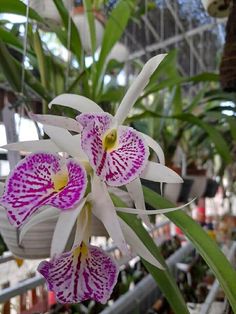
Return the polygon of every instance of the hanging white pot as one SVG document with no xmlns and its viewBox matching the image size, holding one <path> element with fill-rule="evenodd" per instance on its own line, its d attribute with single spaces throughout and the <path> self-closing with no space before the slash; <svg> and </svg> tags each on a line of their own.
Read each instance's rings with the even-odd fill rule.
<svg viewBox="0 0 236 314">
<path fill-rule="evenodd" d="M 108 62 L 113 59 L 121 63 L 123 63 L 127 61 L 129 56 L 129 51 L 128 49 L 123 43 L 117 42 L 112 49 L 110 53 L 107 58 L 107 62 Z"/>
<path fill-rule="evenodd" d="M 78 7 L 80 8 L 76 8 L 74 17 L 73 15 L 73 20 L 78 30 L 83 48 L 87 54 L 91 54 L 92 50 L 91 45 L 90 31 L 88 21 L 86 16 L 83 11 L 83 7 Z M 104 29 L 103 24 L 96 17 L 96 13 L 95 15 L 95 22 L 96 42 L 96 49 L 101 45 L 103 37 Z"/>
<path fill-rule="evenodd" d="M 61 20 L 60 15 L 55 5 L 53 0 L 30 0 L 29 4 L 31 8 L 35 10 L 41 17 L 45 19 L 45 20 L 49 25 L 52 24 L 55 26 L 56 25 L 61 25 Z M 63 0 L 63 2 L 67 9 L 69 9 L 70 2 L 69 4 L 69 1 L 71 0 Z M 45 30 L 50 30 L 44 26 L 46 25 L 40 24 L 41 28 L 43 28 Z"/>
<path fill-rule="evenodd" d="M 202 197 L 206 189 L 207 183 L 207 177 L 204 175 L 191 175 L 186 177 L 193 180 L 193 184 L 190 193 L 190 198 Z"/>
<path fill-rule="evenodd" d="M 15 256 L 26 259 L 41 259 L 46 258 L 50 256 L 50 251 L 52 238 L 58 217 L 54 217 L 45 221 L 41 222 L 28 231 L 20 244 L 19 241 L 19 231 L 14 226 L 10 224 L 7 217 L 6 210 L 0 205 L 0 232 L 8 248 Z M 0 183 L 0 196 L 3 192 L 4 185 Z M 59 210 L 58 215 L 59 217 Z"/>
<path fill-rule="evenodd" d="M 193 184 L 193 180 L 191 178 L 185 177 L 184 178 L 184 182 L 180 184 L 176 184 L 172 183 L 165 184 L 164 189 L 164 196 L 169 200 L 174 203 L 184 203 L 188 202 L 190 196 L 190 192 Z"/>
<path fill-rule="evenodd" d="M 170 183 L 166 183 L 164 187 L 164 197 L 170 201 L 174 203 L 177 203 L 180 193 L 182 187 L 181 185 L 183 184 Z"/>
<path fill-rule="evenodd" d="M 205 9 L 210 16 L 217 18 L 223 18 L 228 16 L 229 14 L 230 6 L 225 3 L 225 0 L 202 0 L 202 3 Z"/>
</svg>

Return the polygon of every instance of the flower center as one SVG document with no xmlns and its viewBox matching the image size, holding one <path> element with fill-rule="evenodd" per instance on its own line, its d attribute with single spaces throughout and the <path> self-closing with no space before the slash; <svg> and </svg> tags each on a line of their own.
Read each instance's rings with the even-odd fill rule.
<svg viewBox="0 0 236 314">
<path fill-rule="evenodd" d="M 53 178 L 54 189 L 57 193 L 58 192 L 64 188 L 68 183 L 69 178 L 68 177 L 68 173 L 64 171 L 60 171 L 54 175 Z"/>
<path fill-rule="evenodd" d="M 114 150 L 117 144 L 117 130 L 115 129 L 111 129 L 113 130 L 110 130 L 106 133 L 105 134 L 102 141 L 104 150 L 106 151 L 110 151 Z"/>
<path fill-rule="evenodd" d="M 86 257 L 88 253 L 88 249 L 84 242 L 82 242 L 81 245 L 74 249 L 73 252 L 74 259 L 77 260 L 80 254 L 80 252 L 82 257 Z"/>
</svg>

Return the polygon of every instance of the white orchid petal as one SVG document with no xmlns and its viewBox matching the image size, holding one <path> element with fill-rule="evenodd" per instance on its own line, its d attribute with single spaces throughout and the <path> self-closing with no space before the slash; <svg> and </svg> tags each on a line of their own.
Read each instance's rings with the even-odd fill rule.
<svg viewBox="0 0 236 314">
<path fill-rule="evenodd" d="M 51 245 L 51 256 L 53 257 L 54 255 L 61 254 L 64 250 L 68 241 L 69 237 L 74 226 L 76 222 L 77 218 L 81 211 L 86 201 L 86 198 L 82 200 L 81 201 L 78 206 L 74 209 L 69 210 L 65 211 L 61 211 L 60 215 L 55 228 Z"/>
<path fill-rule="evenodd" d="M 156 154 L 158 158 L 160 163 L 164 165 L 165 163 L 165 158 L 164 153 L 160 145 L 153 139 L 149 136 L 143 133 L 139 132 L 144 138 L 150 148 L 154 149 L 153 150 Z"/>
<path fill-rule="evenodd" d="M 44 126 L 44 131 L 59 148 L 60 146 L 60 151 L 65 152 L 66 152 L 73 157 L 82 159 L 87 160 L 87 156 L 86 156 L 81 147 L 81 138 L 80 134 L 73 136 L 66 130 L 62 128 L 51 126 Z"/>
<path fill-rule="evenodd" d="M 40 223 L 48 220 L 55 219 L 59 217 L 59 210 L 53 207 L 47 207 L 42 211 L 31 217 L 31 218 L 28 222 L 24 224 L 20 231 L 19 239 L 20 243 L 21 243 L 27 232 L 36 225 Z"/>
<path fill-rule="evenodd" d="M 130 110 L 137 100 L 143 90 L 148 83 L 151 76 L 159 65 L 166 55 L 167 54 L 160 54 L 150 59 L 144 66 L 142 70 L 137 77 L 128 90 L 123 99 L 115 115 L 115 120 L 119 123 L 117 124 L 122 124 L 125 119 L 127 116 Z"/>
<path fill-rule="evenodd" d="M 74 119 L 67 117 L 52 115 L 44 115 L 39 114 L 29 113 L 30 118 L 35 121 L 39 122 L 45 125 L 50 125 L 62 128 L 79 133 L 81 132 L 81 128 L 82 128 L 78 121 L 77 121 Z"/>
<path fill-rule="evenodd" d="M 4 185 L 5 187 L 4 183 L 0 182 L 0 196 L 3 194 L 4 190 Z"/>
<path fill-rule="evenodd" d="M 83 96 L 72 94 L 61 94 L 53 99 L 49 104 L 49 108 L 51 108 L 53 104 L 64 106 L 74 109 L 82 113 L 100 113 L 104 111 L 93 101 Z"/>
<path fill-rule="evenodd" d="M 189 202 L 183 205 L 177 207 L 161 209 L 149 210 L 146 212 L 148 216 L 149 215 L 164 214 L 170 212 L 178 210 L 183 209 L 191 204 L 195 199 L 194 199 Z M 141 209 L 137 209 L 126 207 L 128 208 L 122 207 L 117 207 L 116 210 L 122 212 L 133 214 L 139 214 L 139 215 L 143 213 L 143 210 Z"/>
<path fill-rule="evenodd" d="M 119 217 L 119 221 L 123 232 L 128 243 L 131 247 L 131 248 L 136 254 L 140 256 L 151 264 L 161 269 L 165 269 L 161 263 L 155 258 L 147 248 L 136 234 L 129 225 L 128 225 L 120 218 Z"/>
<path fill-rule="evenodd" d="M 41 151 L 54 152 L 60 152 L 61 150 L 54 142 L 49 139 L 45 139 L 47 140 L 43 140 L 25 141 L 12 143 L 2 146 L 1 148 L 12 151 L 16 151 L 35 152 Z"/>
<path fill-rule="evenodd" d="M 91 238 L 91 213 L 86 206 L 85 206 L 78 216 L 76 226 L 76 231 L 74 240 L 73 247 L 76 246 L 80 245 L 83 240 L 86 244 L 90 241 L 89 240 L 90 236 Z"/>
<path fill-rule="evenodd" d="M 147 227 L 151 228 L 152 226 L 150 222 L 149 218 L 146 214 L 146 209 L 143 192 L 142 186 L 141 182 L 139 178 L 136 178 L 136 179 L 126 185 L 127 190 L 134 202 L 136 208 L 140 208 L 143 212 L 144 213 L 140 213 L 140 217 L 146 225 Z"/>
<path fill-rule="evenodd" d="M 95 175 L 92 182 L 92 211 L 95 216 L 100 220 L 101 220 L 105 227 L 108 233 L 122 253 L 129 256 L 128 246 L 127 248 L 126 242 L 119 223 L 115 208 L 106 188 L 105 184 Z"/>
<path fill-rule="evenodd" d="M 156 182 L 175 183 L 183 183 L 183 179 L 175 172 L 171 169 L 161 164 L 154 162 L 149 161 L 147 164 L 146 168 L 144 170 L 141 174 L 140 177 L 144 179 Z"/>
</svg>

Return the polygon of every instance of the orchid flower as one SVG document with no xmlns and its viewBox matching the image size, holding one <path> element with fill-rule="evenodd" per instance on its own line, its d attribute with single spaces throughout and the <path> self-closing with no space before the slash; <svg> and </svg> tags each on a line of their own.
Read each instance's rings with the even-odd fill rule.
<svg viewBox="0 0 236 314">
<path fill-rule="evenodd" d="M 166 55 L 160 55 L 150 59 L 129 89 L 121 103 L 114 117 L 104 111 L 93 101 L 82 96 L 65 94 L 57 97 L 50 103 L 49 108 L 54 103 L 76 109 L 80 114 L 74 119 L 49 115 L 31 115 L 34 120 L 43 123 L 45 132 L 51 139 L 10 144 L 3 147 L 10 150 L 24 150 L 32 153 L 17 165 L 7 180 L 4 193 L 0 200 L 1 204 L 6 208 L 9 219 L 16 227 L 21 227 L 21 238 L 36 224 L 58 213 L 55 207 L 60 210 L 51 246 L 51 260 L 42 262 L 39 266 L 39 272 L 46 278 L 49 288 L 56 292 L 57 299 L 63 303 L 77 302 L 91 298 L 102 303 L 107 301 L 116 281 L 118 272 L 117 265 L 106 253 L 99 249 L 90 245 L 91 226 L 90 222 L 92 214 L 102 221 L 109 234 L 123 254 L 129 254 L 129 248 L 156 267 L 163 268 L 130 227 L 117 216 L 116 211 L 125 211 L 139 215 L 147 226 L 149 223 L 140 178 L 144 178 L 158 182 L 179 183 L 183 180 L 173 171 L 164 165 L 164 154 L 158 143 L 148 136 L 122 124 L 141 92 L 147 84 L 150 77 Z M 135 208 L 115 208 L 109 194 L 109 186 L 117 187 L 125 186 L 134 203 Z M 74 244 L 70 252 L 64 252 L 67 241 L 75 224 L 77 226 Z M 149 152 L 148 146 L 152 148 L 158 156 L 159 163 L 155 163 L 148 160 Z M 156 214 L 178 209 L 154 210 L 151 214 Z M 70 157 L 66 159 L 59 156 L 59 152 L 67 153 Z M 79 133 L 73 136 L 69 131 Z"/>
</svg>

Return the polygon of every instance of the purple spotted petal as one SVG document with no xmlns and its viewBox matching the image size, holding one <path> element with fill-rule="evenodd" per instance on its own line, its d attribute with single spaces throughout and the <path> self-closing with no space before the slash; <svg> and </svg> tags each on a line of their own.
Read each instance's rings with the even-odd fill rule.
<svg viewBox="0 0 236 314">
<path fill-rule="evenodd" d="M 104 134 L 111 126 L 111 119 L 109 124 L 108 122 L 109 114 L 105 124 L 98 120 L 97 116 L 91 115 L 89 122 L 85 126 L 82 132 L 81 139 L 81 145 L 88 157 L 91 165 L 98 176 L 108 184 L 112 186 L 120 186 L 128 183 L 135 179 L 145 168 L 148 158 L 149 152 L 148 147 L 140 134 L 131 127 L 119 126 L 117 129 L 117 137 L 118 139 L 117 144 L 112 151 L 104 151 L 102 140 Z M 88 116 L 83 114 L 78 117 L 79 122 Z M 104 115 L 102 120 L 105 120 Z"/>
<path fill-rule="evenodd" d="M 67 160 L 66 165 L 68 176 L 68 181 L 64 188 L 63 188 L 58 191 L 55 190 L 53 179 L 57 173 L 61 171 L 62 158 L 59 155 L 46 153 L 36 153 L 28 156 L 18 164 L 14 170 L 7 179 L 3 196 L 0 198 L 0 202 L 7 210 L 9 221 L 14 225 L 18 227 L 22 225 L 37 209 L 44 205 L 51 205 L 59 208 L 63 210 L 74 207 L 82 198 L 86 188 L 86 180 L 87 180 L 85 171 L 79 164 L 72 160 Z"/>
<path fill-rule="evenodd" d="M 97 247 L 91 246 L 86 247 L 83 243 L 78 247 L 69 252 L 64 253 L 49 261 L 44 261 L 39 264 L 38 271 L 46 278 L 48 285 L 48 289 L 55 292 L 58 302 L 63 303 L 75 303 L 90 299 L 94 300 L 101 303 L 106 303 L 110 296 L 114 286 L 116 283 L 119 270 L 117 265 L 114 260 L 101 249 Z"/>
<path fill-rule="evenodd" d="M 108 114 L 109 113 L 92 114 L 88 114 L 84 113 L 86 114 L 81 114 L 76 117 L 76 119 L 83 127 L 87 127 L 91 122 L 96 124 L 97 126 L 98 124 L 101 131 L 106 131 L 109 127 L 111 123 L 113 118 L 112 115 Z"/>
</svg>

